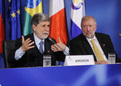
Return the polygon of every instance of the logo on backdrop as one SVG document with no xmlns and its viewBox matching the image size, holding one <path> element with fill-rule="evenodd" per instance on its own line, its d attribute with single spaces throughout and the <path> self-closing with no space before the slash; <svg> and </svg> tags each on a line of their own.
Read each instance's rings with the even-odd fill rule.
<svg viewBox="0 0 121 86">
<path fill-rule="evenodd" d="M 84 0 L 73 0 L 72 5 L 72 9 L 77 10 L 81 8 L 84 4 Z"/>
</svg>

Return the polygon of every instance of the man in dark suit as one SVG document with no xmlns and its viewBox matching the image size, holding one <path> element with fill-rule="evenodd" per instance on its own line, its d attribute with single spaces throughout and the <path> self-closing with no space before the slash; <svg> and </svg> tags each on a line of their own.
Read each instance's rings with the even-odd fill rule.
<svg viewBox="0 0 121 86">
<path fill-rule="evenodd" d="M 97 25 L 95 20 L 94 17 L 90 16 L 87 16 L 83 17 L 81 22 L 82 34 L 81 34 L 75 38 L 71 40 L 70 40 L 68 44 L 69 44 L 67 48 L 59 39 L 60 43 L 57 44 L 62 47 L 65 51 L 70 53 L 70 55 L 92 55 L 94 56 L 95 64 L 108 64 L 108 55 L 109 53 L 113 53 L 117 54 L 116 53 L 114 49 L 113 45 L 109 36 L 110 35 L 108 35 L 101 33 L 95 33 L 96 29 L 97 29 Z M 93 39 L 95 43 L 98 48 L 99 53 L 100 52 L 101 56 L 100 57 L 98 52 L 98 55 L 96 52 L 92 43 L 92 41 Z M 52 45 L 52 49 L 54 52 L 58 51 L 62 51 L 62 49 L 58 49 L 60 48 L 55 45 Z M 119 62 L 120 62 L 120 58 L 119 60 L 116 56 L 116 61 Z M 69 46 L 69 50 L 68 48 Z M 101 61 L 100 59 L 101 57 Z"/>
<path fill-rule="evenodd" d="M 50 25 L 50 20 L 48 16 L 42 13 L 38 13 L 33 16 L 31 20 L 31 24 L 33 29 L 33 34 L 30 34 L 24 37 L 23 35 L 21 38 L 17 39 L 14 52 L 11 54 L 9 60 L 8 58 L 9 63 L 13 65 L 13 67 L 30 67 L 43 66 L 43 56 L 48 55 L 52 56 L 51 57 L 51 65 L 55 65 L 57 59 L 59 61 L 64 61 L 64 54 L 61 52 L 56 52 L 56 53 L 51 50 L 51 45 L 55 44 L 53 43 L 55 42 L 56 44 L 56 41 L 52 38 L 48 37 L 49 33 Z M 52 42 L 53 40 L 54 42 Z"/>
</svg>

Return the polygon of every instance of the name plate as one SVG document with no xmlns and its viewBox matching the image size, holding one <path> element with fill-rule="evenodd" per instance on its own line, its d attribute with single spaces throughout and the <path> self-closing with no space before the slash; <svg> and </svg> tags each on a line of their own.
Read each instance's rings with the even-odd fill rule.
<svg viewBox="0 0 121 86">
<path fill-rule="evenodd" d="M 70 56 L 66 56 L 64 66 L 69 66 L 82 65 L 94 65 L 95 64 L 94 61 L 93 55 L 68 55 Z"/>
</svg>

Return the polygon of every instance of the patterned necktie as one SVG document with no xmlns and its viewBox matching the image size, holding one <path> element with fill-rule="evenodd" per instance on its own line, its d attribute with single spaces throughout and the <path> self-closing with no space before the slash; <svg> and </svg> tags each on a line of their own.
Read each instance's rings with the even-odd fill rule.
<svg viewBox="0 0 121 86">
<path fill-rule="evenodd" d="M 91 41 L 93 48 L 93 49 L 98 60 L 99 61 L 104 60 L 104 58 L 102 54 L 97 46 L 94 41 L 94 39 L 91 40 Z"/>
<path fill-rule="evenodd" d="M 42 55 L 43 53 L 43 46 L 44 42 L 42 41 L 38 44 L 40 45 L 39 50 L 41 53 Z"/>
</svg>

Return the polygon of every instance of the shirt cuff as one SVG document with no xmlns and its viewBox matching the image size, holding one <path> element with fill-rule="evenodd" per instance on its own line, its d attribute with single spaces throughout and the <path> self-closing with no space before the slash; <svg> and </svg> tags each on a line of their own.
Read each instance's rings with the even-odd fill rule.
<svg viewBox="0 0 121 86">
<path fill-rule="evenodd" d="M 21 46 L 20 48 L 16 50 L 15 55 L 15 60 L 18 60 L 26 53 L 22 51 Z"/>
<path fill-rule="evenodd" d="M 62 52 L 66 55 L 69 55 L 69 49 L 66 45 L 66 49 Z"/>
</svg>

